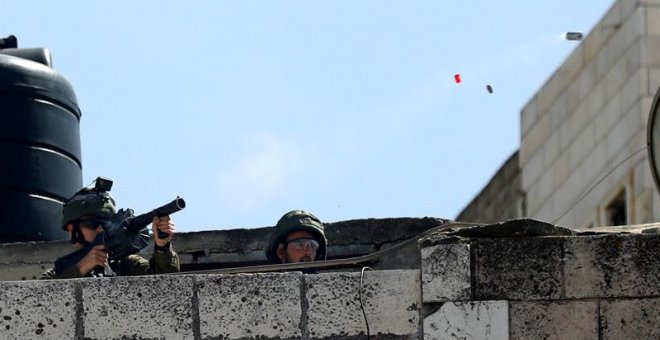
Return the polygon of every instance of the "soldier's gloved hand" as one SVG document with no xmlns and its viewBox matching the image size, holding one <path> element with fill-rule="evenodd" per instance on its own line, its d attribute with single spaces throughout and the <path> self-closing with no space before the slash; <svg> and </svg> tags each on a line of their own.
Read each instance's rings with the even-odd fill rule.
<svg viewBox="0 0 660 340">
<path fill-rule="evenodd" d="M 170 242 L 174 235 L 175 231 L 175 225 L 168 215 L 161 217 L 154 217 L 152 224 L 152 230 L 155 243 L 157 246 L 162 247 L 166 245 Z M 165 238 L 158 238 L 158 230 L 169 235 Z"/>
<path fill-rule="evenodd" d="M 101 244 L 96 246 L 91 249 L 83 259 L 78 262 L 77 266 L 81 274 L 85 275 L 93 270 L 97 266 L 103 266 L 107 265 L 108 257 L 107 251 L 104 245 Z"/>
</svg>

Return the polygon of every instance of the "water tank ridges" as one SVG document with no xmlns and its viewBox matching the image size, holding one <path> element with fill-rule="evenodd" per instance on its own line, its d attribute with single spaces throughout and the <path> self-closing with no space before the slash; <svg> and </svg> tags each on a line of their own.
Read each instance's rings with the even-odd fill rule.
<svg viewBox="0 0 660 340">
<path fill-rule="evenodd" d="M 0 53 L 0 156 L 4 159 L 0 171 L 0 242 L 65 239 L 69 236 L 61 230 L 62 203 L 82 186 L 82 169 L 79 124 L 81 114 L 74 91 L 68 81 L 51 68 L 41 63 L 16 56 L 21 54 L 5 55 Z"/>
</svg>

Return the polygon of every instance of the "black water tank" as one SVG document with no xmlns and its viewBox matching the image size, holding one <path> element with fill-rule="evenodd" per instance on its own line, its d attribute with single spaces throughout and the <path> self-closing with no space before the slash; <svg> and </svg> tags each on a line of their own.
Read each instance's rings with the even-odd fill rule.
<svg viewBox="0 0 660 340">
<path fill-rule="evenodd" d="M 68 234 L 61 230 L 62 203 L 82 187 L 82 173 L 79 123 L 81 114 L 74 91 L 68 81 L 51 68 L 50 53 L 47 49 L 2 49 L 0 53 L 0 156 L 1 160 L 0 171 L 0 243 L 39 240 L 59 240 L 68 238 Z"/>
</svg>

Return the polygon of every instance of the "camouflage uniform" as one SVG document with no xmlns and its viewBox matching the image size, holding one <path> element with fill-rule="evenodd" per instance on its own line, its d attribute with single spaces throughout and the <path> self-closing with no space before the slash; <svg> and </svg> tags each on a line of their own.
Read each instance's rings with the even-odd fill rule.
<svg viewBox="0 0 660 340">
<path fill-rule="evenodd" d="M 176 272 L 180 271 L 178 255 L 174 252 L 172 245 L 169 243 L 162 247 L 156 245 L 150 262 L 137 255 L 129 255 L 106 267 L 104 276 L 112 276 L 117 275 L 122 276 L 156 274 Z M 83 218 L 95 217 L 108 219 L 113 217 L 116 212 L 114 199 L 106 192 L 99 192 L 89 188 L 83 188 L 72 197 L 64 206 L 63 212 L 62 227 L 65 231 L 68 224 L 75 224 Z M 40 279 L 64 279 L 86 277 L 94 277 L 92 273 L 81 274 L 76 264 L 64 269 L 58 276 L 54 268 L 43 273 Z M 79 242 L 81 236 L 79 227 L 75 226 L 72 235 L 72 243 Z"/>
<path fill-rule="evenodd" d="M 294 210 L 285 214 L 278 222 L 269 238 L 266 250 L 266 256 L 269 261 L 274 264 L 278 264 L 282 263 L 280 259 L 277 255 L 277 248 L 283 243 L 289 233 L 297 231 L 307 231 L 313 234 L 315 239 L 319 242 L 319 248 L 316 255 L 315 261 L 326 259 L 327 241 L 324 232 L 324 227 L 320 220 L 311 213 L 301 210 Z"/>
<path fill-rule="evenodd" d="M 179 272 L 179 261 L 178 256 L 173 250 L 171 244 L 168 244 L 164 250 L 155 250 L 150 262 L 140 256 L 136 255 L 130 255 L 120 260 L 110 268 L 115 275 L 122 276 L 129 276 L 168 273 L 175 272 Z M 43 273 L 40 279 L 65 279 L 87 277 L 93 277 L 92 273 L 83 276 L 75 265 L 66 269 L 59 275 L 56 274 L 54 269 L 50 269 Z"/>
</svg>

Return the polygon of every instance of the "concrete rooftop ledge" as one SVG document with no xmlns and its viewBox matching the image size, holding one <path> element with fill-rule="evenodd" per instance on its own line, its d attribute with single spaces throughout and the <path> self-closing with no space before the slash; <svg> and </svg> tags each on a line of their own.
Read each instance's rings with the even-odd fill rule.
<svg viewBox="0 0 660 340">
<path fill-rule="evenodd" d="M 264 252 L 265 244 L 273 227 L 209 231 L 177 233 L 173 244 L 179 255 L 183 271 L 225 268 L 258 265 L 267 263 Z M 393 218 L 352 220 L 325 224 L 329 244 L 328 259 L 353 257 L 372 253 L 409 239 L 429 229 L 444 224 L 447 220 L 436 218 L 426 217 L 422 218 Z M 24 280 L 37 279 L 44 271 L 52 266 L 55 259 L 73 251 L 69 241 L 61 241 L 0 244 L 0 280 Z M 396 269 L 419 268 L 419 253 L 415 245 L 403 251 L 383 259 L 373 266 L 377 269 Z M 149 259 L 154 245 L 150 245 L 139 254 Z"/>
<path fill-rule="evenodd" d="M 55 339 L 331 339 L 364 339 L 368 329 L 373 339 L 442 339 L 451 338 L 510 339 L 564 338 L 571 339 L 658 339 L 660 333 L 660 234 L 647 232 L 586 234 L 532 220 L 512 220 L 495 227 L 452 228 L 413 243 L 417 252 L 415 268 L 391 270 L 371 270 L 352 272 L 332 272 L 306 275 L 299 272 L 243 274 L 189 274 L 45 281 L 0 281 L 0 338 Z"/>
</svg>

